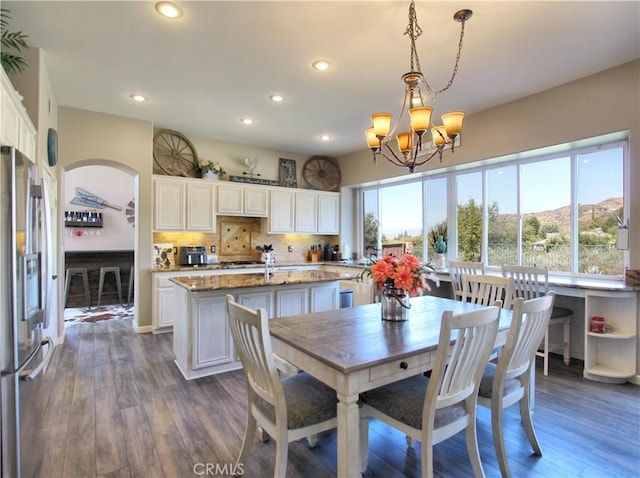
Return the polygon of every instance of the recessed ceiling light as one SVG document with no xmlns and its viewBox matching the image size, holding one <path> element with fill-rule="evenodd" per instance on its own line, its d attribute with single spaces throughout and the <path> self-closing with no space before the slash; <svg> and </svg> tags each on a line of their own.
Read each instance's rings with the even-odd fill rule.
<svg viewBox="0 0 640 478">
<path fill-rule="evenodd" d="M 273 94 L 268 97 L 274 102 L 281 102 L 285 99 L 284 98 L 282 95 L 278 94 Z"/>
<path fill-rule="evenodd" d="M 323 135 L 321 135 L 320 138 L 322 141 L 326 141 L 325 142 L 330 140 L 331 138 L 332 137 L 326 134 Z"/>
<path fill-rule="evenodd" d="M 241 122 L 246 125 L 250 125 L 253 124 L 253 120 L 250 118 L 243 118 L 242 117 Z"/>
<path fill-rule="evenodd" d="M 143 102 L 147 100 L 148 99 L 144 96 L 140 94 L 135 94 L 135 93 L 130 95 L 130 98 L 137 102 Z"/>
<path fill-rule="evenodd" d="M 318 60 L 312 63 L 313 68 L 319 71 L 324 71 L 328 69 L 329 69 L 330 65 L 328 61 L 324 60 Z"/>
<path fill-rule="evenodd" d="M 162 1 L 155 4 L 155 7 L 158 12 L 165 17 L 173 19 L 181 17 L 183 13 L 179 7 L 173 3 L 168 1 Z"/>
</svg>

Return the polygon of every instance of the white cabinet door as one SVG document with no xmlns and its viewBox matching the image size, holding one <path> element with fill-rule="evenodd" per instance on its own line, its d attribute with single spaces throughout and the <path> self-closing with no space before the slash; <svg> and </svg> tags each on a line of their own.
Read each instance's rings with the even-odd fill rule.
<svg viewBox="0 0 640 478">
<path fill-rule="evenodd" d="M 2 144 L 18 148 L 20 140 L 20 113 L 8 91 L 3 86 L 2 97 L 2 111 L 1 115 L 2 121 Z"/>
<path fill-rule="evenodd" d="M 154 315 L 155 320 L 153 325 L 154 329 L 160 329 L 173 326 L 175 316 L 176 316 L 179 304 L 177 302 L 178 298 L 172 286 L 167 288 L 158 288 L 155 299 L 156 299 L 156 312 Z"/>
<path fill-rule="evenodd" d="M 260 308 L 266 309 L 269 318 L 273 318 L 273 305 L 274 295 L 273 291 L 257 291 L 250 291 L 238 293 L 237 296 L 236 301 L 242 305 L 254 310 Z"/>
<path fill-rule="evenodd" d="M 183 180 L 154 179 L 154 230 L 161 231 L 184 231 L 186 226 L 185 217 L 185 198 L 186 184 Z"/>
<path fill-rule="evenodd" d="M 284 191 L 271 191 L 270 200 L 269 229 L 269 233 L 290 233 L 295 231 L 295 218 L 294 214 L 295 208 L 295 195 L 294 191 L 282 190 Z"/>
<path fill-rule="evenodd" d="M 321 234 L 339 234 L 339 194 L 335 193 L 324 194 L 320 193 L 318 195 L 318 223 L 317 232 Z"/>
<path fill-rule="evenodd" d="M 299 289 L 293 289 L 277 290 L 275 298 L 276 302 L 276 317 L 282 317 L 304 314 L 308 313 L 309 309 L 308 288 L 301 288 Z"/>
<path fill-rule="evenodd" d="M 244 187 L 244 212 L 247 216 L 256 217 L 267 217 L 269 212 L 268 207 L 268 190 L 263 188 L 255 187 Z"/>
<path fill-rule="evenodd" d="M 226 215 L 242 215 L 244 212 L 244 195 L 243 188 L 241 187 L 230 185 L 218 185 L 218 213 Z"/>
<path fill-rule="evenodd" d="M 334 283 L 329 285 L 319 285 L 310 287 L 310 311 L 311 313 L 335 310 L 340 307 L 339 300 L 339 286 Z"/>
<path fill-rule="evenodd" d="M 232 340 L 226 315 L 226 296 L 215 296 L 199 297 L 193 300 L 193 308 L 192 312 L 195 319 L 192 338 L 193 356 L 192 368 L 196 369 L 234 362 Z"/>
<path fill-rule="evenodd" d="M 191 231 L 216 232 L 215 194 L 217 188 L 210 182 L 202 181 L 198 183 L 188 183 L 187 188 L 187 208 L 186 212 L 187 218 L 187 229 Z"/>
<path fill-rule="evenodd" d="M 295 215 L 295 232 L 300 233 L 316 233 L 318 229 L 317 219 L 318 207 L 318 195 L 314 192 L 296 192 Z"/>
</svg>

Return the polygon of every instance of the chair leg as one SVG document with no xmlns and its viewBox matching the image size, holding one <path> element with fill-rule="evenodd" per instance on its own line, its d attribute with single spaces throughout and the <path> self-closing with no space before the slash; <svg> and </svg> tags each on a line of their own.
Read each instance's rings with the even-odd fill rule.
<svg viewBox="0 0 640 478">
<path fill-rule="evenodd" d="M 256 430 L 256 420 L 249 410 L 246 426 L 245 433 L 242 448 L 236 464 L 236 469 L 242 469 L 240 467 L 244 468 L 247 459 L 251 450 Z"/>
<path fill-rule="evenodd" d="M 288 455 L 288 442 L 286 436 L 281 436 L 277 438 L 276 447 L 276 459 L 274 473 L 274 478 L 284 478 L 286 475 L 286 471 Z"/>
<path fill-rule="evenodd" d="M 433 451 L 434 451 L 432 430 L 425 433 L 425 429 L 422 430 L 421 451 L 421 462 L 422 464 L 421 469 L 423 478 L 433 478 Z"/>
<path fill-rule="evenodd" d="M 568 366 L 570 365 L 570 322 L 568 319 L 563 325 L 563 333 L 564 337 L 563 339 L 565 345 L 563 349 L 563 357 L 565 365 Z"/>
<path fill-rule="evenodd" d="M 545 333 L 544 339 L 543 358 L 543 368 L 544 376 L 548 376 L 548 372 L 549 350 L 549 331 L 548 327 Z"/>
<path fill-rule="evenodd" d="M 492 408 L 491 412 L 493 440 L 497 458 L 501 472 L 502 478 L 507 478 L 511 477 L 504 443 L 503 422 L 503 418 L 502 395 L 497 397 L 493 397 L 491 402 Z M 523 400 L 527 399 L 526 394 Z"/>
<path fill-rule="evenodd" d="M 314 448 L 317 444 L 318 437 L 317 433 L 306 437 L 308 444 L 310 448 Z"/>
<path fill-rule="evenodd" d="M 469 415 L 469 423 L 465 431 L 466 444 L 469 457 L 475 477 L 478 478 L 484 478 L 485 474 L 481 462 L 477 438 L 475 404 L 474 405 L 474 409 Z M 432 453 L 430 453 L 430 459 L 429 459 L 431 468 L 429 476 L 433 476 L 433 462 Z"/>
<path fill-rule="evenodd" d="M 519 402 L 521 418 L 525 432 L 534 452 L 538 456 L 542 456 L 542 451 L 536 435 L 532 420 L 530 407 L 528 405 L 527 397 L 529 393 L 529 388 L 528 384 L 525 388 L 525 395 L 521 398 Z"/>
</svg>

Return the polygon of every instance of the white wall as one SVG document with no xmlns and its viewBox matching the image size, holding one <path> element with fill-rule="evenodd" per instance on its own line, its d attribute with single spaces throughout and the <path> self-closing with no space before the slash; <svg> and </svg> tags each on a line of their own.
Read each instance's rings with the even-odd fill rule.
<svg viewBox="0 0 640 478">
<path fill-rule="evenodd" d="M 134 178 L 125 172 L 111 167 L 92 165 L 78 168 L 67 172 L 65 177 L 63 198 L 61 202 L 63 211 L 95 211 L 103 214 L 103 228 L 64 228 L 64 251 L 105 251 L 134 250 L 135 229 L 127 218 L 127 204 L 134 199 Z M 121 208 L 117 210 L 112 207 L 96 208 L 87 207 L 70 203 L 76 196 L 76 188 L 80 188 L 85 191 L 92 194 L 105 201 L 108 205 Z"/>
</svg>

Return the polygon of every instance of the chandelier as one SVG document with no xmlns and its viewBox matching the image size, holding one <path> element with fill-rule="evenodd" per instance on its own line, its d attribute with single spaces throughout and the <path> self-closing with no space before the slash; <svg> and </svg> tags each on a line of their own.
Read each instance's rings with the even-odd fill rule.
<svg viewBox="0 0 640 478">
<path fill-rule="evenodd" d="M 450 112 L 442 115 L 443 125 L 434 126 L 431 121 L 433 108 L 424 104 L 428 99 L 435 100 L 439 94 L 450 88 L 456 76 L 462 49 L 465 23 L 472 15 L 472 11 L 467 9 L 456 12 L 452 18 L 461 24 L 461 29 L 456 60 L 450 80 L 444 88 L 435 91 L 422 74 L 415 44 L 416 39 L 422 34 L 422 29 L 418 26 L 414 1 L 412 0 L 409 9 L 409 23 L 404 34 L 409 36 L 411 49 L 410 71 L 401 76 L 406 88 L 400 114 L 391 128 L 393 118 L 391 113 L 376 113 L 371 116 L 373 126 L 365 131 L 368 145 L 373 152 L 374 164 L 380 155 L 395 165 L 407 167 L 411 173 L 414 168 L 423 165 L 438 154 L 441 162 L 444 149 L 451 149 L 452 154 L 459 141 L 465 113 L 460 111 Z M 404 114 L 407 109 L 409 115 L 408 130 L 397 134 L 397 146 L 402 156 L 399 156 L 389 144 L 393 137 Z M 431 141 L 425 141 L 425 134 L 429 129 L 431 133 Z"/>
</svg>

